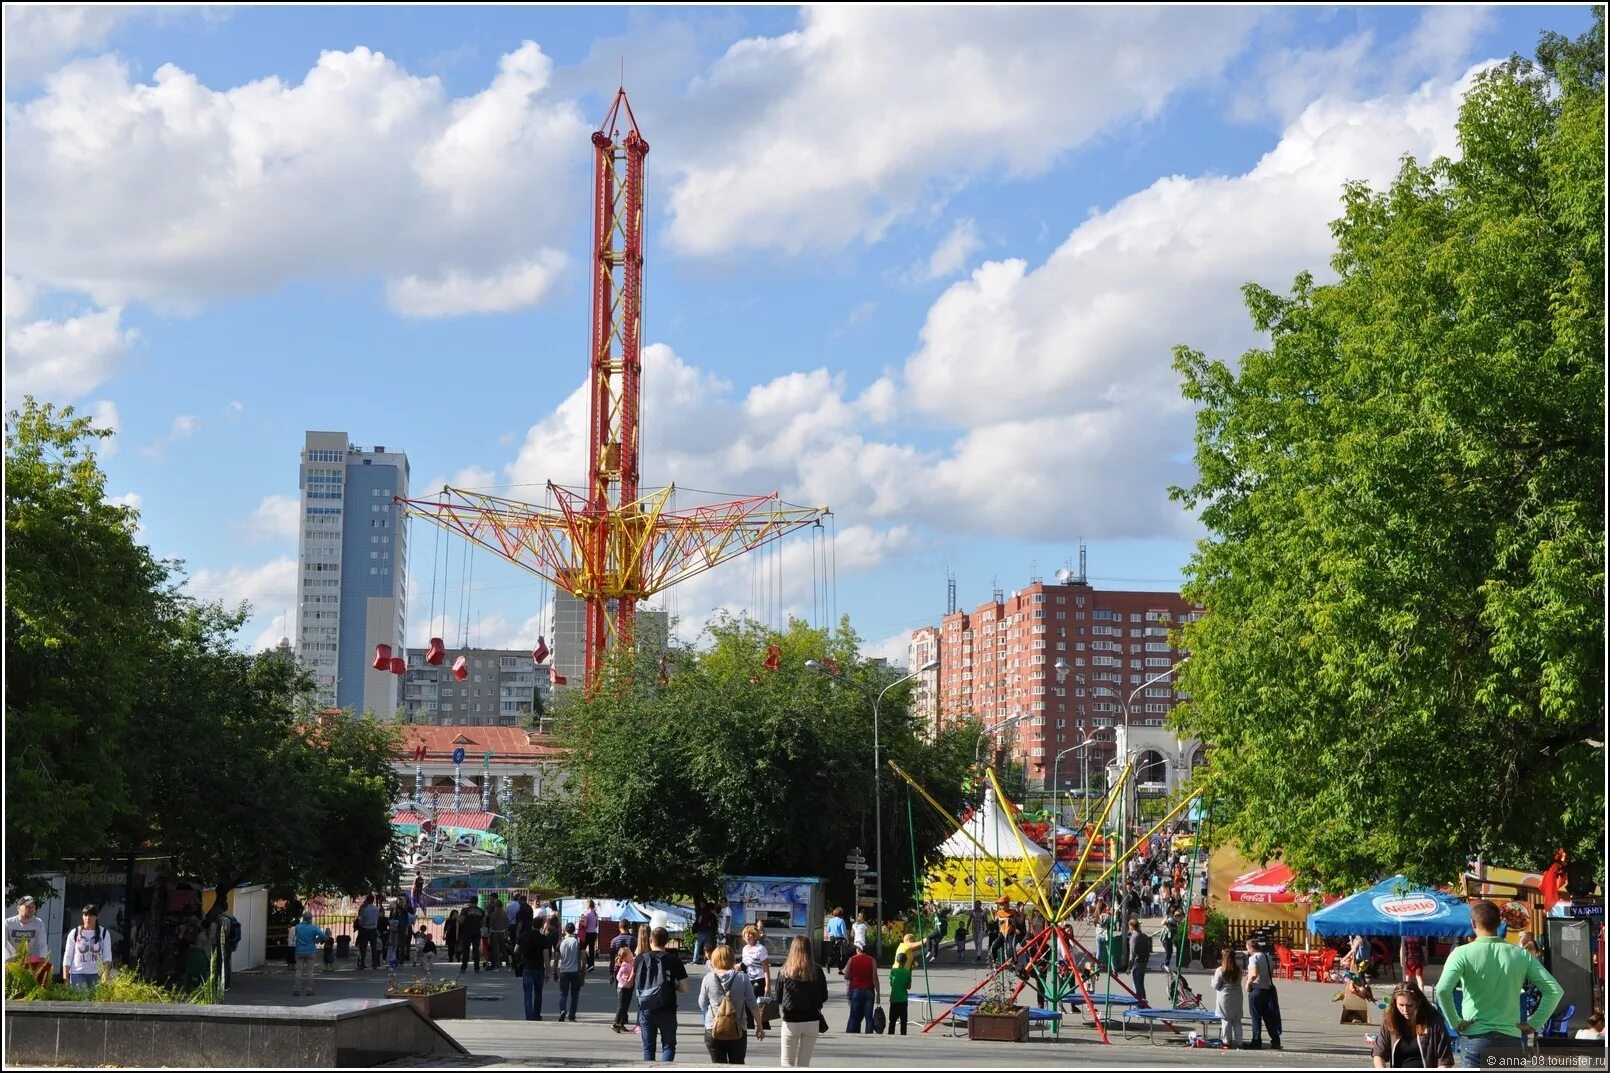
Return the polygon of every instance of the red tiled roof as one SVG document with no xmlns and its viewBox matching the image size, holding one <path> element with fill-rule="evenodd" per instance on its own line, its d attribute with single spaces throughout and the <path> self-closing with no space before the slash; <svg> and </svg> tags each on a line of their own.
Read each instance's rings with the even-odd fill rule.
<svg viewBox="0 0 1610 1073">
<path fill-rule="evenodd" d="M 437 813 L 436 819 L 439 826 L 484 831 L 489 830 L 495 817 L 492 813 L 459 811 L 442 811 Z M 396 813 L 392 818 L 393 824 L 418 824 L 426 818 L 415 810 L 404 810 Z"/>
<path fill-rule="evenodd" d="M 464 748 L 466 765 L 479 765 L 484 754 L 491 749 L 493 763 L 562 757 L 566 751 L 552 743 L 552 739 L 539 736 L 536 732 L 516 727 L 409 725 L 403 729 L 402 757 L 412 761 L 416 747 L 423 745 L 427 748 L 427 760 L 434 762 L 448 761 L 456 748 Z"/>
</svg>

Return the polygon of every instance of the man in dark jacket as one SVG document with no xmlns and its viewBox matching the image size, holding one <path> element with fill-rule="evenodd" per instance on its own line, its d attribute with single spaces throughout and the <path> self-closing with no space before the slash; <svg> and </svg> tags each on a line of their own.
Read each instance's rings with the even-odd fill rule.
<svg viewBox="0 0 1610 1073">
<path fill-rule="evenodd" d="M 458 932 L 461 949 L 460 974 L 473 959 L 475 973 L 479 973 L 481 964 L 481 934 L 485 917 L 477 899 L 473 899 L 460 915 Z"/>
<path fill-rule="evenodd" d="M 1128 921 L 1129 930 L 1127 948 L 1128 959 L 1132 975 L 1133 988 L 1136 999 L 1143 1005 L 1148 1005 L 1144 987 L 1144 979 L 1152 949 L 1150 937 L 1143 932 L 1139 918 L 1131 916 Z"/>
</svg>

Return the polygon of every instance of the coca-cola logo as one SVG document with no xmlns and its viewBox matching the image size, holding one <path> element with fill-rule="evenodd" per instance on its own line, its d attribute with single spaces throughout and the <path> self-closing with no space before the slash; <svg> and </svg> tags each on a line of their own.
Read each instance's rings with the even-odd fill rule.
<svg viewBox="0 0 1610 1073">
<path fill-rule="evenodd" d="M 1408 919 L 1432 916 L 1438 914 L 1440 907 L 1435 899 L 1424 896 L 1409 896 L 1407 897 L 1391 897 L 1375 899 L 1374 904 L 1377 910 L 1390 917 L 1397 919 Z"/>
</svg>

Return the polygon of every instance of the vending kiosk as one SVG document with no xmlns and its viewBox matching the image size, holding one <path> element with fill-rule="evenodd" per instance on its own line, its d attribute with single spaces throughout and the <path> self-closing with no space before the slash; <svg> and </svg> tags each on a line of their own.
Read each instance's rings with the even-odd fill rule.
<svg viewBox="0 0 1610 1073">
<path fill-rule="evenodd" d="M 775 964 L 780 964 L 794 935 L 806 936 L 814 954 L 819 946 L 826 913 L 824 879 L 817 877 L 723 876 L 723 899 L 731 914 L 730 934 L 736 939 L 749 924 L 760 924 L 764 926 L 766 944 Z"/>
</svg>

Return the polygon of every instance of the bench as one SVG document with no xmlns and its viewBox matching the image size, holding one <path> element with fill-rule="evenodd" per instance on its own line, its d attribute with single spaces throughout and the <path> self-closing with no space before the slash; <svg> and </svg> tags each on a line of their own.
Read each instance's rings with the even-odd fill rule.
<svg viewBox="0 0 1610 1073">
<path fill-rule="evenodd" d="M 1146 1023 L 1148 1030 L 1146 1035 L 1150 1043 L 1156 1044 L 1155 1031 L 1158 1024 L 1194 1023 L 1199 1024 L 1217 1024 L 1221 1020 L 1215 1012 L 1202 1009 L 1177 1009 L 1131 1008 L 1123 1012 L 1123 1036 L 1125 1040 L 1132 1038 L 1131 1021 L 1136 1020 Z M 1137 1037 L 1141 1034 L 1136 1031 L 1132 1035 Z"/>
</svg>

